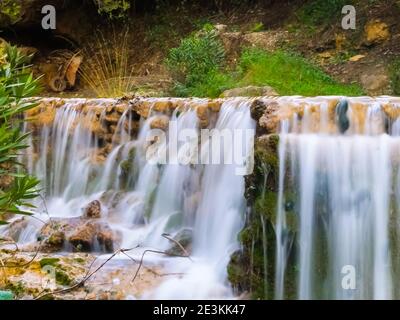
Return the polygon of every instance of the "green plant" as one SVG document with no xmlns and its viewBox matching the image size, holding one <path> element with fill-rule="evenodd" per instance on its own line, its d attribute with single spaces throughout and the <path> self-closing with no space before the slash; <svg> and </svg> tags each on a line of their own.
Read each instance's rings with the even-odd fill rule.
<svg viewBox="0 0 400 320">
<path fill-rule="evenodd" d="M 12 24 L 20 20 L 21 16 L 21 5 L 19 1 L 11 0 L 1 0 L 0 3 L 0 26 L 5 25 Z"/>
<path fill-rule="evenodd" d="M 98 8 L 98 12 L 107 16 L 110 20 L 116 19 L 120 19 L 125 18 L 131 6 L 131 1 L 127 0 L 95 0 L 95 2 Z"/>
<path fill-rule="evenodd" d="M 258 22 L 254 24 L 250 30 L 252 32 L 259 32 L 264 30 L 264 24 L 262 22 Z"/>
<path fill-rule="evenodd" d="M 177 82 L 177 93 L 185 91 L 191 92 L 190 88 L 201 86 L 210 80 L 210 78 L 215 78 L 225 62 L 225 52 L 222 43 L 221 43 L 215 30 L 206 25 L 200 32 L 193 34 L 182 40 L 179 47 L 171 49 L 167 58 L 166 63 Z"/>
<path fill-rule="evenodd" d="M 29 134 L 20 132 L 18 117 L 27 110 L 35 106 L 34 102 L 24 99 L 35 94 L 38 88 L 37 81 L 33 79 L 32 75 L 26 65 L 30 58 L 22 55 L 16 47 L 7 45 L 1 49 L 0 58 L 0 224 L 6 223 L 4 217 L 7 214 L 30 214 L 21 207 L 32 207 L 29 201 L 38 196 L 38 192 L 36 188 L 39 182 L 36 178 L 27 175 L 23 166 L 18 160 L 20 155 L 19 152 L 27 147 L 25 140 Z"/>
<path fill-rule="evenodd" d="M 341 14 L 341 10 L 343 6 L 351 4 L 353 2 L 350 0 L 309 0 L 301 7 L 298 13 L 301 22 L 308 25 L 316 25 L 328 23 L 330 21 Z"/>
<path fill-rule="evenodd" d="M 246 49 L 241 56 L 239 67 L 240 77 L 239 85 L 268 85 L 273 87 L 279 93 L 283 95 L 302 95 L 306 96 L 325 95 L 359 95 L 363 94 L 361 88 L 355 85 L 347 85 L 338 83 L 319 68 L 299 55 L 282 51 L 268 52 L 258 49 Z"/>
<path fill-rule="evenodd" d="M 390 75 L 393 91 L 394 94 L 396 95 L 400 95 L 400 58 L 395 58 L 390 65 Z"/>
</svg>

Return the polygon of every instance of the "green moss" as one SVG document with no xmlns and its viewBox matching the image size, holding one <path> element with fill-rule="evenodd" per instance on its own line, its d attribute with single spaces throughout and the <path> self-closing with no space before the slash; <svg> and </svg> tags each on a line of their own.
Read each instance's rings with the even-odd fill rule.
<svg viewBox="0 0 400 320">
<path fill-rule="evenodd" d="M 40 260 L 39 263 L 42 269 L 45 266 L 56 266 L 57 264 L 60 260 L 61 259 L 55 258 L 44 258 Z"/>
<path fill-rule="evenodd" d="M 57 284 L 61 285 L 66 286 L 70 285 L 72 282 L 71 278 L 69 277 L 67 273 L 59 269 L 57 269 L 55 274 L 56 278 L 56 280 Z"/>
<path fill-rule="evenodd" d="M 5 287 L 5 289 L 10 291 L 13 293 L 14 297 L 18 297 L 16 298 L 23 296 L 23 295 L 25 292 L 26 291 L 24 286 L 22 282 L 23 281 L 18 281 L 20 282 L 14 283 L 9 282 Z"/>
</svg>

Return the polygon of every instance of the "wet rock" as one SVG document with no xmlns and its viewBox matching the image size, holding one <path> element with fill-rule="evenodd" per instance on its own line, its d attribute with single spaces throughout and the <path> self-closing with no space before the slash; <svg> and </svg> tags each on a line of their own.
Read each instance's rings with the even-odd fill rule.
<svg viewBox="0 0 400 320">
<path fill-rule="evenodd" d="M 199 123 L 201 128 L 205 128 L 208 127 L 209 123 L 209 110 L 207 105 L 198 105 L 196 109 L 196 113 L 199 120 Z"/>
<path fill-rule="evenodd" d="M 275 133 L 278 131 L 280 119 L 279 113 L 279 109 L 280 107 L 278 103 L 274 101 L 267 103 L 266 106 L 264 114 L 260 117 L 259 122 L 259 126 L 264 129 L 265 129 L 266 133 Z"/>
<path fill-rule="evenodd" d="M 341 134 L 347 131 L 350 125 L 350 122 L 347 115 L 348 107 L 348 101 L 346 100 L 341 100 L 338 104 L 336 109 L 337 121 L 337 125 Z"/>
<path fill-rule="evenodd" d="M 94 242 L 97 231 L 96 225 L 90 221 L 85 223 L 78 226 L 75 231 L 74 231 L 69 235 L 68 240 L 72 245 L 76 251 L 83 252 L 91 252 L 94 248 Z"/>
<path fill-rule="evenodd" d="M 102 209 L 100 201 L 96 200 L 95 200 L 91 202 L 84 208 L 83 218 L 97 219 L 100 218 L 102 215 Z"/>
<path fill-rule="evenodd" d="M 113 230 L 111 228 L 107 223 L 98 219 L 78 218 L 68 218 L 66 219 L 53 219 L 43 226 L 39 233 L 38 240 L 42 242 L 41 251 L 44 252 L 56 252 L 65 249 L 66 244 L 72 246 L 73 251 L 84 252 L 89 252 L 97 250 L 101 252 L 111 252 L 121 244 L 121 235 Z"/>
<path fill-rule="evenodd" d="M 250 108 L 251 116 L 254 120 L 258 121 L 264 113 L 266 108 L 266 107 L 265 103 L 258 99 L 252 103 L 252 104 Z"/>
<path fill-rule="evenodd" d="M 116 240 L 116 236 L 115 234 L 108 225 L 103 225 L 98 231 L 96 235 L 96 238 L 100 247 L 100 250 L 106 252 L 113 252 L 114 250 L 114 245 L 117 241 Z"/>
<path fill-rule="evenodd" d="M 153 129 L 159 129 L 164 131 L 168 128 L 169 122 L 169 118 L 166 116 L 157 116 L 150 124 L 150 128 Z"/>
<path fill-rule="evenodd" d="M 180 246 L 181 245 L 186 251 L 189 255 L 191 254 L 193 235 L 193 231 L 190 229 L 184 229 L 180 231 L 173 237 L 174 241 L 178 242 L 180 245 L 176 244 L 178 243 L 173 243 L 172 247 L 166 251 L 167 253 L 168 254 L 173 256 L 180 255 L 185 255 L 185 253 Z"/>
<path fill-rule="evenodd" d="M 16 220 L 9 224 L 5 233 L 5 236 L 10 238 L 15 241 L 19 241 L 18 240 L 22 231 L 27 227 L 28 223 L 27 219 L 24 217 L 23 217 Z"/>
<path fill-rule="evenodd" d="M 366 41 L 367 46 L 368 45 L 374 45 L 387 41 L 390 37 L 390 33 L 389 26 L 384 22 L 378 19 L 379 20 L 374 20 L 370 21 L 365 25 L 364 29 Z"/>
<path fill-rule="evenodd" d="M 221 97 L 227 98 L 228 97 L 240 97 L 240 96 L 244 97 L 265 96 L 277 96 L 279 95 L 272 87 L 268 86 L 261 86 L 263 87 L 255 86 L 246 86 L 248 87 L 236 88 L 224 91 L 221 95 Z"/>
</svg>

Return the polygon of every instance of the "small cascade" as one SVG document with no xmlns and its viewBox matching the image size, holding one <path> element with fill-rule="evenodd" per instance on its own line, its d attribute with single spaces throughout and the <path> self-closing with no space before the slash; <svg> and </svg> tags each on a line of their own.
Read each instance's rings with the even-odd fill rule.
<svg viewBox="0 0 400 320">
<path fill-rule="evenodd" d="M 396 235 L 399 218 L 399 160 L 400 140 L 398 134 L 398 116 L 400 109 L 400 101 L 393 98 L 384 97 L 375 99 L 367 98 L 332 99 L 324 98 L 303 99 L 282 98 L 281 104 L 290 105 L 292 112 L 281 118 L 279 140 L 279 182 L 276 230 L 275 298 L 280 299 L 288 298 L 287 288 L 290 284 L 296 291 L 294 298 L 303 299 L 384 299 L 399 298 L 399 289 L 394 285 L 399 277 L 398 262 L 398 250 L 399 240 Z M 295 256 L 295 262 L 288 263 L 289 255 Z M 292 245 L 290 237 L 296 237 Z M 288 219 L 295 222 L 288 223 Z"/>
<path fill-rule="evenodd" d="M 163 234 L 173 238 L 183 231 L 190 233 L 192 246 L 190 258 L 147 254 L 145 263 L 161 264 L 165 270 L 178 275 L 168 277 L 160 286 L 146 293 L 142 298 L 220 298 L 233 297 L 227 278 L 227 266 L 231 253 L 239 247 L 237 235 L 243 227 L 246 208 L 244 194 L 244 171 L 251 163 L 255 124 L 250 115 L 250 100 L 232 99 L 218 103 L 197 99 L 148 99 L 141 104 L 147 107 L 140 109 L 130 103 L 123 108 L 107 99 L 94 101 L 78 99 L 43 102 L 44 108 L 28 117 L 32 117 L 33 121 L 25 125 L 25 131 L 34 131 L 30 147 L 23 159 L 30 171 L 41 180 L 45 201 L 37 200 L 38 211 L 48 213 L 38 215 L 42 221 L 48 218 L 72 219 L 81 217 L 83 208 L 97 200 L 101 206 L 101 217 L 121 238 L 120 246 L 124 248 L 138 247 L 135 257 L 139 260 L 145 249 L 166 251 L 174 245 Z M 28 243 L 36 240 L 42 226 L 33 218 L 21 234 L 19 242 Z M 227 132 L 227 138 L 219 145 L 213 137 Z M 203 143 L 201 129 L 210 129 Z M 230 139 L 230 132 L 235 133 L 235 143 Z M 219 160 L 210 159 L 211 154 L 220 156 Z M 161 131 L 166 135 L 157 135 Z"/>
</svg>

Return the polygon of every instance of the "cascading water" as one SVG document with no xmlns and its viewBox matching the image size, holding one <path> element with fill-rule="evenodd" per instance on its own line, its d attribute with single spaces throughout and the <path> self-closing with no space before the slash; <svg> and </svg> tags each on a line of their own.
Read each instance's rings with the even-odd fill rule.
<svg viewBox="0 0 400 320">
<path fill-rule="evenodd" d="M 383 97 L 378 99 L 360 98 L 343 100 L 337 105 L 329 108 L 324 97 L 305 100 L 293 98 L 283 102 L 290 104 L 295 112 L 281 120 L 279 155 L 279 186 L 276 229 L 275 297 L 279 299 L 286 298 L 288 283 L 296 288 L 295 299 L 382 299 L 399 298 L 399 292 L 393 284 L 398 280 L 398 239 L 395 232 L 398 227 L 398 206 L 400 197 L 399 162 L 400 140 L 398 136 L 398 120 L 390 119 L 385 109 L 389 104 L 395 113 L 400 106 L 398 102 Z M 288 273 L 288 258 L 295 251 L 296 260 L 292 273 Z M 289 224 L 286 220 L 295 218 L 296 223 Z M 293 235 L 296 239 L 292 246 L 291 239 Z"/>
<path fill-rule="evenodd" d="M 94 200 L 100 200 L 103 211 L 103 219 L 122 236 L 122 248 L 133 248 L 140 245 L 135 256 L 139 260 L 144 249 L 167 250 L 172 244 L 162 235 L 167 232 L 172 237 L 183 230 L 190 230 L 193 246 L 191 258 L 181 257 L 173 258 L 148 254 L 144 262 L 162 264 L 163 268 L 177 275 L 171 276 L 158 287 L 145 293 L 142 298 L 221 298 L 234 297 L 227 282 L 227 266 L 231 253 L 238 248 L 237 235 L 242 228 L 246 209 L 244 195 L 244 178 L 237 172 L 248 164 L 252 149 L 255 123 L 250 116 L 249 101 L 233 99 L 224 102 L 217 113 L 210 117 L 210 127 L 216 130 L 244 130 L 247 135 L 232 143 L 224 141 L 212 154 L 223 154 L 222 159 L 230 153 L 234 155 L 236 161 L 225 164 L 211 162 L 197 163 L 190 152 L 199 147 L 199 141 L 192 138 L 182 140 L 178 135 L 188 129 L 200 133 L 200 126 L 196 108 L 207 104 L 206 100 L 177 100 L 177 106 L 169 120 L 169 129 L 165 140 L 149 138 L 153 123 L 162 114 L 150 107 L 148 118 L 140 120 L 140 129 L 135 138 L 131 112 L 129 108 L 121 113 L 119 119 L 112 119 L 106 108 L 112 103 L 108 100 L 98 101 L 84 112 L 86 100 L 74 99 L 52 110 L 54 119 L 39 128 L 24 159 L 30 171 L 41 180 L 46 206 L 38 200 L 38 211 L 46 211 L 51 217 L 68 218 L 81 216 L 83 207 Z M 27 243 L 35 241 L 41 226 L 37 220 L 30 218 L 30 223 L 18 241 Z M 176 153 L 169 153 L 167 163 L 162 163 L 163 151 L 171 149 L 176 142 Z M 111 139 L 103 129 L 103 124 L 111 122 L 112 135 Z M 198 159 L 208 157 L 209 151 L 201 149 Z M 210 148 L 216 146 L 210 137 L 206 144 Z M 235 150 L 238 143 L 243 153 L 237 155 Z M 46 215 L 39 215 L 42 220 L 46 219 Z M 31 130 L 28 123 L 25 130 Z"/>
</svg>

